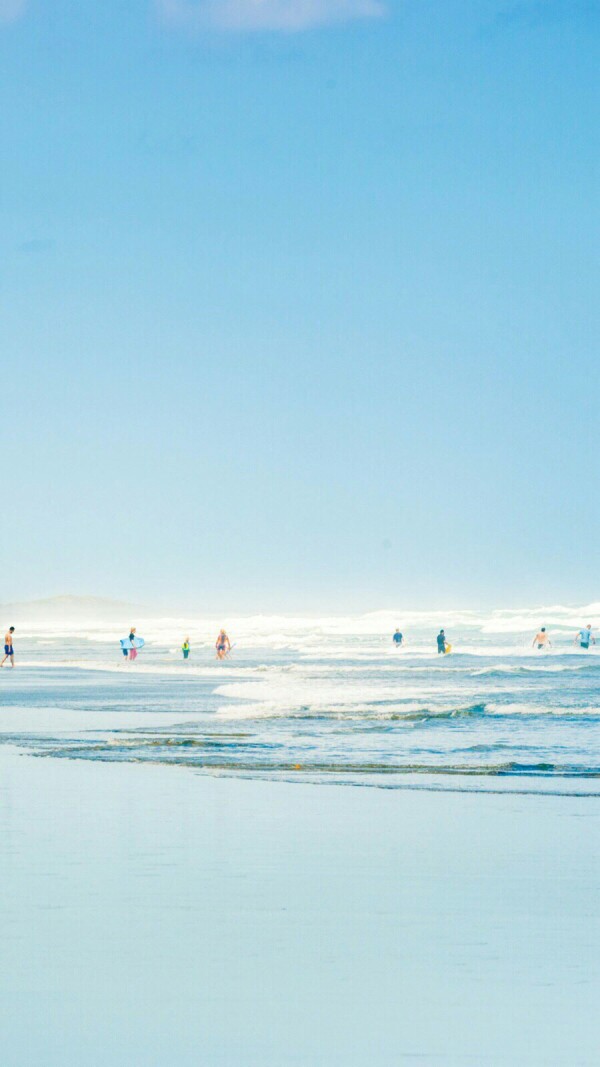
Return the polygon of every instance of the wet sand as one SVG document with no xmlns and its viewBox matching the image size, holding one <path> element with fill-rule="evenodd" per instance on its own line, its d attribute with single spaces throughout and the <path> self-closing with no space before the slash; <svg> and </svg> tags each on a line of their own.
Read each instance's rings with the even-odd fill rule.
<svg viewBox="0 0 600 1067">
<path fill-rule="evenodd" d="M 262 1067 L 421 1064 L 597 1064 L 600 1039 L 597 1005 L 600 994 L 599 856 L 600 802 L 597 798 L 461 795 L 214 778 L 179 768 L 36 758 L 4 745 L 0 749 L 0 859 L 3 874 L 1 1020 L 2 1067 L 198 1067 Z"/>
</svg>

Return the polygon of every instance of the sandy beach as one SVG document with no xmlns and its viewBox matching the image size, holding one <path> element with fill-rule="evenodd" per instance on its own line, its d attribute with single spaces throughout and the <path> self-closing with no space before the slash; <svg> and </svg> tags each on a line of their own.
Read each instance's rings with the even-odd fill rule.
<svg viewBox="0 0 600 1067">
<path fill-rule="evenodd" d="M 599 1044 L 600 932 L 597 917 L 600 871 L 596 842 L 600 816 L 598 798 L 430 793 L 206 777 L 188 768 L 37 758 L 7 744 L 0 748 L 0 839 L 4 880 L 2 938 L 2 1062 L 5 1067 L 162 1067 L 166 1065 L 286 1065 L 498 1064 L 596 1064 Z"/>
<path fill-rule="evenodd" d="M 3 417 L 0 625 L 0 1067 L 600 1067 L 600 496 L 598 482 L 598 77 L 600 0 L 109 0 L 93 3 L 0 0 Z"/>
</svg>

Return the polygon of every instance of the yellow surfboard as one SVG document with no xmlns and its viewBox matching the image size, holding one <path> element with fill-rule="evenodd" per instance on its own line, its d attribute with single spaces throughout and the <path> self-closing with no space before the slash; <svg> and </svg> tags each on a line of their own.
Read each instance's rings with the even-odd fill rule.
<svg viewBox="0 0 600 1067">
<path fill-rule="evenodd" d="M 445 654 L 448 654 L 452 652 L 452 645 L 450 644 L 446 644 L 445 649 Z"/>
</svg>

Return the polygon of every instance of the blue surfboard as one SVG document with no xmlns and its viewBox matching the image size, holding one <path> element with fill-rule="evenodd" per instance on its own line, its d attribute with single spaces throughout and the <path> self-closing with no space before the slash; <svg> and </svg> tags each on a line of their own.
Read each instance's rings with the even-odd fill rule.
<svg viewBox="0 0 600 1067">
<path fill-rule="evenodd" d="M 128 636 L 127 638 L 121 639 L 120 642 L 121 647 L 128 650 L 134 648 L 138 650 L 144 646 L 145 642 L 144 638 L 135 637 L 131 642 Z"/>
</svg>

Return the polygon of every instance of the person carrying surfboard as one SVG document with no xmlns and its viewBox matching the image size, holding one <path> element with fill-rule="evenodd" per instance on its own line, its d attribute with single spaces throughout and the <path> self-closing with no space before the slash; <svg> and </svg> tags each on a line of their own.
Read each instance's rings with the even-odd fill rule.
<svg viewBox="0 0 600 1067">
<path fill-rule="evenodd" d="M 137 657 L 138 653 L 138 650 L 135 646 L 136 628 L 132 628 L 129 635 L 129 640 L 131 646 L 129 650 L 129 657 L 130 661 L 134 661 Z"/>
<path fill-rule="evenodd" d="M 444 629 L 442 628 L 436 638 L 437 642 L 437 650 L 438 654 L 445 654 L 447 645 L 446 640 Z"/>
<path fill-rule="evenodd" d="M 128 636 L 121 639 L 120 642 L 121 648 L 124 656 L 129 658 L 132 661 L 136 659 L 139 652 L 145 643 L 144 639 L 136 635 L 136 628 L 131 628 Z"/>
<path fill-rule="evenodd" d="M 190 652 L 190 640 L 189 635 L 187 638 L 186 636 L 182 645 L 182 651 L 184 660 L 188 660 Z"/>
<path fill-rule="evenodd" d="M 231 649 L 231 645 L 230 640 L 225 630 L 221 629 L 217 639 L 215 647 L 216 647 L 217 659 L 222 660 L 227 656 Z"/>
</svg>

